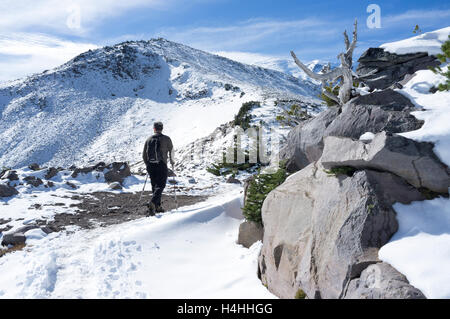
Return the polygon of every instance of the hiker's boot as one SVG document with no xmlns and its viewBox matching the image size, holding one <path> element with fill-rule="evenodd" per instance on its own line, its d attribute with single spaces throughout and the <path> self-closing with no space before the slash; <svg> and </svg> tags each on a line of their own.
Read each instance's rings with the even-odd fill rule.
<svg viewBox="0 0 450 319">
<path fill-rule="evenodd" d="M 147 216 L 154 216 L 156 211 L 156 207 L 154 203 L 150 202 L 151 203 L 147 204 L 147 208 L 148 208 L 147 212 Z"/>
<path fill-rule="evenodd" d="M 163 206 L 160 205 L 156 206 L 156 212 L 161 213 L 166 211 L 161 207 Z"/>
</svg>

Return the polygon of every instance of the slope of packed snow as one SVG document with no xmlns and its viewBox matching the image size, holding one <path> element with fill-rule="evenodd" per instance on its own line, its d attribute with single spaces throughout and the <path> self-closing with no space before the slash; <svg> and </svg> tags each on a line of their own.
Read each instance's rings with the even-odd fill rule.
<svg viewBox="0 0 450 319">
<path fill-rule="evenodd" d="M 443 43 L 448 40 L 448 36 L 450 33 L 450 26 L 445 28 L 444 28 L 430 32 L 427 32 L 411 38 L 394 42 L 384 44 L 379 47 L 383 48 L 390 53 L 403 54 L 413 53 L 420 52 L 427 52 L 431 55 L 435 55 L 441 52 L 441 47 Z"/>
<path fill-rule="evenodd" d="M 0 276 L 0 297 L 5 298 L 266 298 L 274 298 L 260 282 L 256 275 L 257 259 L 261 243 L 255 243 L 249 250 L 236 244 L 238 226 L 242 219 L 241 208 L 241 195 L 238 187 L 224 195 L 190 207 L 185 207 L 175 211 L 114 226 L 87 231 L 53 233 L 47 236 L 37 231 L 27 234 L 27 249 L 8 254 L 0 258 L 0 272 L 7 275 Z"/>
<path fill-rule="evenodd" d="M 100 161 L 127 161 L 134 162 L 140 160 L 143 142 L 152 132 L 152 124 L 156 119 L 165 122 L 165 130 L 172 138 L 177 148 L 209 134 L 220 125 L 233 119 L 243 102 L 254 100 L 263 101 L 267 95 L 292 96 L 309 101 L 317 101 L 318 85 L 309 81 L 299 80 L 287 74 L 241 63 L 162 39 L 148 41 L 126 42 L 112 46 L 86 52 L 58 68 L 25 79 L 0 84 L 0 166 L 21 167 L 33 162 L 58 166 L 83 165 Z"/>
<path fill-rule="evenodd" d="M 409 205 L 398 204 L 394 205 L 399 223 L 399 230 L 388 243 L 380 249 L 379 254 L 380 259 L 391 264 L 406 276 L 412 285 L 418 288 L 429 298 L 450 298 L 450 199 L 441 197 L 433 200 L 414 202 Z M 423 127 L 418 130 L 400 134 L 406 137 L 421 141 L 435 142 L 435 152 L 443 162 L 450 166 L 450 91 L 430 93 L 429 89 L 433 86 L 444 82 L 444 78 L 428 70 L 416 72 L 415 76 L 399 91 L 411 99 L 421 111 L 412 113 L 418 118 L 425 121 Z M 449 33 L 450 27 L 431 34 L 442 34 L 443 30 Z M 404 40 L 407 45 L 417 40 Z M 434 44 L 432 44 L 429 52 L 433 52 Z M 416 50 L 423 50 L 419 46 Z"/>
</svg>

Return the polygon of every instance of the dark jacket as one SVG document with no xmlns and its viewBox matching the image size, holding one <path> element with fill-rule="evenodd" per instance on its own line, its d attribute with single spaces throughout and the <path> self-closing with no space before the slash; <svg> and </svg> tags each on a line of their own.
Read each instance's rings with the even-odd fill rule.
<svg viewBox="0 0 450 319">
<path fill-rule="evenodd" d="M 167 161 L 169 155 L 171 162 L 173 161 L 173 145 L 171 139 L 167 136 L 161 133 L 157 133 L 154 135 L 160 135 L 160 138 L 162 157 L 163 162 L 167 165 Z M 146 141 L 144 147 L 143 154 L 143 158 L 144 162 L 148 167 L 148 151 L 147 153 L 149 142 L 150 144 L 151 137 L 149 137 Z"/>
</svg>

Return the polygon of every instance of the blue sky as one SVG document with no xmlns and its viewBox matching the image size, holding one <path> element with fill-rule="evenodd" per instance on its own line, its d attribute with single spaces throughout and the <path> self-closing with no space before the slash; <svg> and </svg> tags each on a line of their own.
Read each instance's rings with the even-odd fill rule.
<svg viewBox="0 0 450 319">
<path fill-rule="evenodd" d="M 355 17 L 359 22 L 359 42 L 355 55 L 359 56 L 365 48 L 413 36 L 412 30 L 417 23 L 424 32 L 450 26 L 450 2 L 442 1 L 393 0 L 387 1 L 301 1 L 277 1 L 193 0 L 189 1 L 173 0 L 130 0 L 126 1 L 104 0 L 74 0 L 70 1 L 50 0 L 27 1 L 23 0 L 1 0 L 0 6 L 0 81 L 12 79 L 56 66 L 88 49 L 127 40 L 146 39 L 159 36 L 211 52 L 223 51 L 248 52 L 287 58 L 292 48 L 303 61 L 318 59 L 334 61 L 343 46 L 342 33 L 346 28 L 351 33 Z M 381 28 L 368 29 L 366 22 L 369 15 L 365 10 L 372 2 L 381 8 Z"/>
</svg>

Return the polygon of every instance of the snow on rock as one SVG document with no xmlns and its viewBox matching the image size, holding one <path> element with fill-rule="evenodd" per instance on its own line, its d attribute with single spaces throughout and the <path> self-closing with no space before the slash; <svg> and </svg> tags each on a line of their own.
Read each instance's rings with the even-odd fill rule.
<svg viewBox="0 0 450 319">
<path fill-rule="evenodd" d="M 421 141 L 429 141 L 435 143 L 434 151 L 444 163 L 450 166 L 450 91 L 439 91 L 433 94 L 429 93 L 429 89 L 434 86 L 444 82 L 444 77 L 436 74 L 429 70 L 423 70 L 415 73 L 415 76 L 405 85 L 403 89 L 398 91 L 408 97 L 417 107 L 423 110 L 411 113 L 417 118 L 425 121 L 424 125 L 418 130 L 400 134 L 406 137 Z"/>
<path fill-rule="evenodd" d="M 421 34 L 415 37 L 410 38 L 394 42 L 384 44 L 380 46 L 388 52 L 398 54 L 404 54 L 420 52 L 427 52 L 431 55 L 435 55 L 441 52 L 441 47 L 444 42 L 448 40 L 448 37 L 450 33 L 450 27 L 446 27 L 438 30 Z"/>
<path fill-rule="evenodd" d="M 248 249 L 236 244 L 237 232 L 242 218 L 241 209 L 241 194 L 235 191 L 199 204 L 181 209 L 157 217 L 145 218 L 119 225 L 87 231 L 54 233 L 33 242 L 33 247 L 5 255 L 0 260 L 0 273 L 8 273 L 8 276 L 0 276 L 0 297 L 7 298 L 205 298 L 274 298 L 260 282 L 256 275 L 257 259 L 261 246 L 260 241 Z"/>
<path fill-rule="evenodd" d="M 373 139 L 375 136 L 375 134 L 371 132 L 366 132 L 360 136 L 359 140 L 364 141 L 369 141 L 373 140 Z"/>
<path fill-rule="evenodd" d="M 406 275 L 411 284 L 419 289 L 429 298 L 450 298 L 450 203 L 449 199 L 439 198 L 431 201 L 415 202 L 409 205 L 394 204 L 399 222 L 399 229 L 387 245 L 383 246 L 379 252 L 380 259 L 391 264 L 402 273 Z"/>
<path fill-rule="evenodd" d="M 450 199 L 443 197 L 421 202 L 414 202 L 409 205 L 395 204 L 394 209 L 396 210 L 399 223 L 399 230 L 388 243 L 380 249 L 379 255 L 380 259 L 389 263 L 405 275 L 413 286 L 417 287 L 429 298 L 450 298 L 450 275 L 449 271 L 450 267 Z M 417 118 L 425 121 L 424 125 L 418 130 L 400 134 L 406 137 L 420 141 L 429 141 L 435 143 L 434 151 L 443 162 L 450 166 L 450 91 L 430 93 L 429 89 L 433 86 L 444 82 L 444 78 L 428 70 L 415 72 L 415 75 L 399 92 L 410 98 L 419 110 L 413 113 Z M 449 32 L 450 28 L 445 28 L 435 32 L 427 33 L 422 35 L 387 47 L 391 49 L 395 49 L 400 53 L 412 52 L 412 50 L 425 50 L 433 54 L 437 52 L 438 42 L 443 41 Z M 405 46 L 402 50 L 401 45 Z"/>
</svg>

